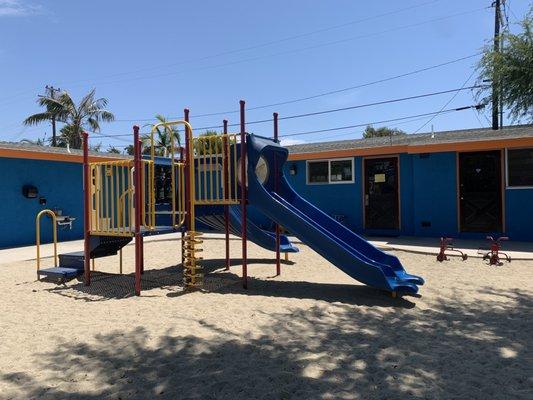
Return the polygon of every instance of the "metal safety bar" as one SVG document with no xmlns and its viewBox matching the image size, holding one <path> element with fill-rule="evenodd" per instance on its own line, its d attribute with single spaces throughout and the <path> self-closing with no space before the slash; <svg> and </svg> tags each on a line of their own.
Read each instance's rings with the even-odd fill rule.
<svg viewBox="0 0 533 400">
<path fill-rule="evenodd" d="M 134 210 L 135 206 L 134 197 L 135 190 L 134 179 L 134 162 L 130 160 L 121 160 L 117 161 L 95 162 L 89 164 L 91 183 L 90 197 L 91 203 L 90 234 L 99 235 L 128 237 L 134 235 Z M 155 229 L 155 221 L 154 170 L 153 162 L 143 159 L 141 171 L 141 186 L 140 190 L 145 200 L 140 206 L 142 211 L 141 225 L 148 229 Z"/>
<path fill-rule="evenodd" d="M 48 209 L 44 209 L 37 214 L 36 219 L 36 257 L 37 275 L 37 279 L 39 279 L 39 275 L 38 271 L 40 270 L 40 220 L 43 215 L 49 215 L 52 219 L 53 236 L 54 258 L 54 267 L 57 267 L 58 263 L 57 262 L 57 221 L 56 214 L 52 210 Z"/>
<path fill-rule="evenodd" d="M 240 200 L 238 194 L 238 175 L 239 169 L 237 156 L 238 134 L 223 134 L 221 135 L 212 135 L 193 138 L 193 146 L 195 154 L 196 196 L 196 205 L 222 205 L 239 204 Z"/>
<path fill-rule="evenodd" d="M 177 187 L 177 192 L 174 205 L 176 210 L 173 214 L 173 220 L 172 218 L 173 225 L 176 229 L 182 226 L 186 223 L 186 205 L 185 196 L 186 192 L 185 177 L 185 162 L 181 162 L 174 161 L 172 167 L 174 171 L 175 186 Z"/>
<path fill-rule="evenodd" d="M 178 228 L 185 224 L 186 220 L 186 186 L 185 167 L 186 163 L 181 161 L 176 161 L 176 153 L 175 138 L 171 126 L 184 125 L 187 137 L 192 137 L 192 127 L 187 121 L 181 120 L 163 122 L 153 125 L 150 134 L 150 147 L 151 162 L 155 165 L 155 144 L 154 135 L 161 127 L 169 134 L 170 140 L 171 176 L 171 207 L 172 223 L 173 227 Z M 155 187 L 152 191 L 150 203 L 155 205 Z"/>
</svg>

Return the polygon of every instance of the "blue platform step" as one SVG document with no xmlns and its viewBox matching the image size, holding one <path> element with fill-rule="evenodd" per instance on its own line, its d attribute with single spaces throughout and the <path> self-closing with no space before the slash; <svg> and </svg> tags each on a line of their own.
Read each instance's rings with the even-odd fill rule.
<svg viewBox="0 0 533 400">
<path fill-rule="evenodd" d="M 42 269 L 38 271 L 38 275 L 54 278 L 64 279 L 73 278 L 82 275 L 84 271 L 79 269 L 74 268 L 62 267 L 56 267 L 52 268 Z"/>
<path fill-rule="evenodd" d="M 84 251 L 79 251 L 75 252 L 59 254 L 59 267 L 65 267 L 75 269 L 84 270 Z"/>
</svg>

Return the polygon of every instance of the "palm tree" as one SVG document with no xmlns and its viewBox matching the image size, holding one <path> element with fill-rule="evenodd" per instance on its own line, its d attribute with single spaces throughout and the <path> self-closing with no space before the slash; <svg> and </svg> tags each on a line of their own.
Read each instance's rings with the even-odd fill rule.
<svg viewBox="0 0 533 400">
<path fill-rule="evenodd" d="M 36 125 L 40 123 L 50 121 L 53 117 L 58 121 L 66 124 L 61 130 L 60 136 L 58 139 L 59 146 L 66 147 L 67 143 L 71 148 L 81 149 L 81 132 L 84 128 L 94 132 L 100 131 L 100 121 L 110 122 L 114 120 L 114 115 L 106 109 L 108 103 L 107 99 L 103 98 L 95 99 L 95 88 L 83 97 L 77 106 L 69 93 L 64 91 L 54 98 L 47 96 L 40 97 L 38 103 L 41 107 L 45 107 L 46 111 L 34 114 L 24 120 L 24 125 Z"/>
<path fill-rule="evenodd" d="M 155 155 L 167 157 L 172 153 L 172 135 L 174 138 L 174 154 L 178 153 L 177 150 L 181 145 L 181 137 L 178 129 L 174 126 L 158 126 L 154 133 L 154 139 Z M 142 138 L 143 145 L 145 154 L 150 154 L 151 150 L 151 134 L 145 134 Z M 155 117 L 158 122 L 156 123 L 167 123 L 168 119 L 160 114 L 157 114 Z M 152 129 L 157 124 L 147 124 Z"/>
</svg>

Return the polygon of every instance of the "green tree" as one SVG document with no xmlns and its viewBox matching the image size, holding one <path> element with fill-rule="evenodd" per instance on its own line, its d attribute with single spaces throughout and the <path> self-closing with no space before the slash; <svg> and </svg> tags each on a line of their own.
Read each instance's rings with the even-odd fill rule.
<svg viewBox="0 0 533 400">
<path fill-rule="evenodd" d="M 489 81 L 495 81 L 502 105 L 508 109 L 509 117 L 514 121 L 524 118 L 529 121 L 533 121 L 533 8 L 532 6 L 521 24 L 522 32 L 515 34 L 506 31 L 500 36 L 501 52 L 496 52 L 491 46 L 486 46 L 483 56 L 477 67 L 479 72 L 478 84 Z M 485 105 L 491 101 L 492 88 L 486 85 L 478 90 L 477 95 Z"/>
<path fill-rule="evenodd" d="M 363 134 L 363 138 L 384 137 L 386 137 L 402 135 L 406 134 L 405 132 L 399 129 L 395 128 L 391 128 L 385 127 L 375 128 L 369 125 L 370 126 L 367 126 Z"/>
<path fill-rule="evenodd" d="M 120 150 L 115 147 L 111 145 L 109 145 L 107 149 L 107 151 L 108 153 L 119 154 L 121 153 Z"/>
<path fill-rule="evenodd" d="M 174 138 L 174 151 L 175 155 L 179 155 L 179 147 L 181 147 L 181 136 L 176 126 L 158 126 L 154 134 L 154 148 L 155 155 L 166 157 L 170 156 L 172 149 L 172 135 Z M 151 150 L 151 134 L 144 134 L 142 140 L 144 149 L 143 154 L 150 154 Z M 145 125 L 152 129 L 158 123 L 164 123 L 169 122 L 167 118 L 159 114 L 158 113 L 155 117 L 158 122 L 154 124 Z M 130 150 L 133 154 L 133 149 Z"/>
<path fill-rule="evenodd" d="M 199 135 L 195 142 L 194 148 L 196 155 L 221 154 L 222 152 L 223 141 L 218 132 L 211 130 L 207 130 L 207 131 Z"/>
<path fill-rule="evenodd" d="M 105 98 L 95 98 L 95 91 L 94 89 L 83 97 L 77 105 L 67 91 L 63 91 L 54 98 L 48 96 L 40 97 L 37 104 L 45 108 L 44 112 L 33 114 L 24 120 L 24 124 L 29 126 L 49 121 L 54 117 L 65 125 L 60 131 L 60 135 L 58 139 L 58 145 L 65 147 L 68 145 L 72 148 L 80 149 L 82 144 L 81 133 L 84 128 L 96 132 L 100 130 L 100 122 L 104 121 L 109 122 L 114 120 L 114 115 L 106 109 L 108 102 Z"/>
</svg>

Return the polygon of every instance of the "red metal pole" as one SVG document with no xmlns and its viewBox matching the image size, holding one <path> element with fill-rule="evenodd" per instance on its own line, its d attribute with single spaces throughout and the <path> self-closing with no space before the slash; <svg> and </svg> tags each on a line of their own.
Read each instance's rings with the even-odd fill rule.
<svg viewBox="0 0 533 400">
<path fill-rule="evenodd" d="M 183 227 L 180 227 L 181 231 L 181 260 L 182 266 L 184 263 L 184 250 L 183 243 L 185 232 L 184 234 Z M 180 162 L 183 163 L 184 159 L 184 147 L 180 147 Z M 185 185 L 183 185 L 183 189 L 185 190 L 185 193 L 187 193 Z M 182 196 L 182 192 L 177 195 Z M 186 174 L 185 168 L 184 170 L 184 174 Z M 184 179 L 186 179 L 186 175 L 184 175 Z M 182 212 L 186 210 L 181 210 Z M 180 219 L 181 221 L 181 217 L 180 215 Z M 185 223 L 186 225 L 186 221 L 184 221 Z M 186 204 L 185 207 L 187 207 Z M 185 131 L 186 133 L 186 128 Z"/>
<path fill-rule="evenodd" d="M 133 126 L 134 134 L 134 162 L 135 174 L 134 179 L 135 193 L 135 293 L 138 297 L 141 292 L 141 274 L 142 252 L 142 242 L 140 224 L 142 216 L 142 206 L 143 208 L 141 193 L 141 148 L 139 134 L 139 126 Z"/>
<path fill-rule="evenodd" d="M 276 223 L 275 226 L 276 253 L 276 275 L 281 275 L 280 258 L 280 227 L 278 223 Z M 276 160 L 276 156 L 274 153 L 274 190 L 276 193 L 279 189 L 279 173 L 277 164 Z M 274 133 L 274 139 L 277 143 L 278 139 L 278 113 L 273 113 Z"/>
<path fill-rule="evenodd" d="M 231 197 L 229 194 L 229 149 L 230 149 L 227 136 L 224 137 L 223 143 L 224 149 L 223 167 L 224 181 L 224 186 L 225 202 Z M 227 203 L 224 207 L 225 235 L 226 270 L 230 270 L 230 253 L 229 230 L 229 206 Z M 228 134 L 228 121 L 223 119 L 223 131 L 224 135 Z"/>
<path fill-rule="evenodd" d="M 241 230 L 242 242 L 242 257 L 243 279 L 243 288 L 247 289 L 248 285 L 247 280 L 247 182 L 246 178 L 247 174 L 246 167 L 246 144 L 245 121 L 245 101 L 240 99 L 240 127 L 241 149 L 241 224 L 242 232 Z"/>
<path fill-rule="evenodd" d="M 89 137 L 87 132 L 82 132 L 83 148 L 83 191 L 84 197 L 83 201 L 84 207 L 84 277 L 85 285 L 89 286 L 91 281 L 90 260 L 90 231 L 91 195 L 90 190 L 91 180 L 89 166 L 89 155 L 88 146 Z"/>
<path fill-rule="evenodd" d="M 185 156 L 186 162 L 184 170 L 185 176 L 185 183 L 186 197 L 185 195 L 186 211 L 187 215 L 185 221 L 187 230 L 189 230 L 191 225 L 190 215 L 191 201 L 189 194 L 188 186 L 190 185 L 189 178 L 189 168 L 194 168 L 194 154 L 189 155 L 189 139 L 187 129 L 185 126 Z M 185 107 L 184 112 L 184 120 L 189 123 L 189 109 Z M 183 239 L 183 233 L 182 235 L 182 241 Z"/>
<path fill-rule="evenodd" d="M 185 147 L 184 152 L 180 153 L 185 157 L 184 177 L 185 177 L 183 188 L 184 186 L 185 193 L 185 208 L 186 216 L 184 221 L 186 231 L 190 230 L 191 225 L 190 216 L 190 208 L 191 208 L 189 192 L 188 188 L 190 184 L 189 179 L 189 168 L 191 168 L 191 159 L 192 161 L 192 168 L 194 168 L 194 154 L 190 160 L 189 157 L 189 139 L 187 126 L 186 125 L 184 130 L 185 140 Z M 182 264 L 184 267 L 185 257 L 184 241 L 185 233 L 182 227 L 181 238 L 181 252 Z M 189 109 L 185 107 L 184 112 L 184 120 L 189 123 Z"/>
</svg>

